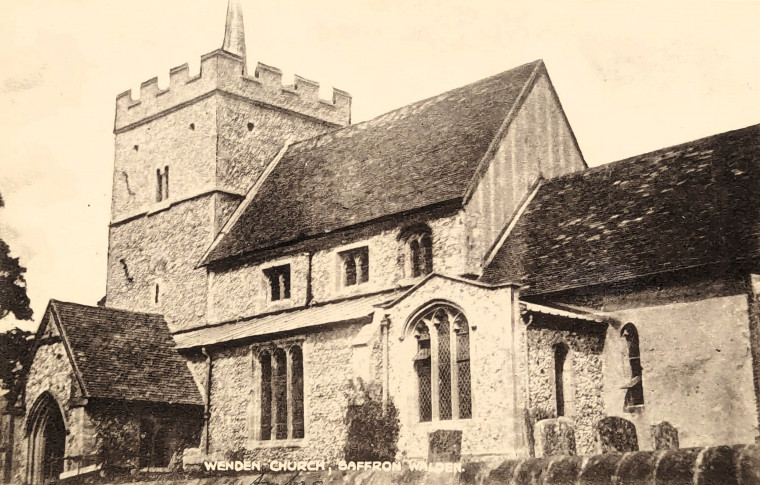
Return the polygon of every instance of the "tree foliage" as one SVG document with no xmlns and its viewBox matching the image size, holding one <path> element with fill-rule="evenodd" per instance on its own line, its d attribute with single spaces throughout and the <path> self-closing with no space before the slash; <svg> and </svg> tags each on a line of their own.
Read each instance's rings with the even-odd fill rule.
<svg viewBox="0 0 760 485">
<path fill-rule="evenodd" d="M 9 246 L 0 238 L 0 320 L 12 313 L 17 320 L 31 320 L 33 313 L 30 307 L 30 303 L 26 290 L 26 282 L 24 276 L 26 268 L 20 265 L 18 258 L 11 257 Z M 0 388 L 10 391 L 11 401 L 15 398 L 16 385 L 20 377 L 23 363 L 33 344 L 32 333 L 16 328 L 0 335 Z M 4 207 L 4 202 L 0 194 L 0 207 Z"/>
<path fill-rule="evenodd" d="M 33 313 L 30 307 L 30 301 L 27 295 L 26 286 L 24 275 L 26 268 L 20 265 L 18 258 L 11 257 L 9 246 L 0 238 L 0 320 L 12 312 L 17 320 L 31 320 Z"/>
<path fill-rule="evenodd" d="M 30 303 L 26 289 L 26 283 L 24 275 L 26 268 L 20 265 L 18 258 L 11 257 L 9 246 L 0 238 L 0 320 L 12 312 L 17 320 L 31 320 L 33 312 L 30 307 Z M 0 207 L 4 207 L 4 202 L 0 194 Z"/>
<path fill-rule="evenodd" d="M 9 396 L 12 403 L 15 399 L 16 395 L 16 386 L 22 373 L 22 365 L 31 350 L 34 343 L 32 333 L 18 328 L 14 328 L 6 333 L 0 333 L 0 387 L 9 391 Z"/>
</svg>

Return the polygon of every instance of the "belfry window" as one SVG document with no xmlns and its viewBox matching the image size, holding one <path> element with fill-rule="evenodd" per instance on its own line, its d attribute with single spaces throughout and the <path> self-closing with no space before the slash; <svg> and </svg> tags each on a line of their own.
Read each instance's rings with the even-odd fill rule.
<svg viewBox="0 0 760 485">
<path fill-rule="evenodd" d="M 261 440 L 303 439 L 305 433 L 304 420 L 304 396 L 303 355 L 302 350 L 299 346 L 295 345 L 287 349 L 278 347 L 271 350 L 264 350 L 259 355 L 258 361 L 261 380 L 260 385 L 260 427 L 259 436 Z"/>
<path fill-rule="evenodd" d="M 624 411 L 631 411 L 636 407 L 644 405 L 644 398 L 642 378 L 642 367 L 640 358 L 639 339 L 638 333 L 636 328 L 633 324 L 629 323 L 621 329 L 621 336 L 626 340 L 627 361 L 630 371 L 630 380 L 622 387 L 627 389 L 624 402 Z"/>
<path fill-rule="evenodd" d="M 264 274 L 268 281 L 268 285 L 269 301 L 275 301 L 286 300 L 290 298 L 290 264 L 272 267 L 264 270 Z"/>
<path fill-rule="evenodd" d="M 369 252 L 367 246 L 362 247 L 346 251 L 339 253 L 342 266 L 342 286 L 352 286 L 362 284 L 369 281 Z"/>
<path fill-rule="evenodd" d="M 169 199 L 169 167 L 167 164 L 162 171 L 160 168 L 156 169 L 156 202 L 160 202 Z"/>
<path fill-rule="evenodd" d="M 416 319 L 412 327 L 417 343 L 417 351 L 414 358 L 414 365 L 417 382 L 418 413 L 420 421 L 463 419 L 472 417 L 469 339 L 469 326 L 462 312 L 448 305 L 434 305 Z"/>
</svg>

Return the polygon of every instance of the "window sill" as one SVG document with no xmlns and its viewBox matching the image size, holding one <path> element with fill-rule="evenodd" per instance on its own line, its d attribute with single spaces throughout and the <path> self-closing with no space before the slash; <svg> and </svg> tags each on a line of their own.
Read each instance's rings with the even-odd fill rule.
<svg viewBox="0 0 760 485">
<path fill-rule="evenodd" d="M 290 439 L 268 440 L 248 440 L 248 449 L 260 449 L 283 448 L 301 448 L 305 446 L 307 441 L 304 437 L 299 439 Z"/>
<path fill-rule="evenodd" d="M 283 310 L 293 308 L 295 305 L 294 301 L 291 297 L 286 299 L 282 299 L 273 301 L 267 299 L 265 307 L 267 312 Z"/>
<path fill-rule="evenodd" d="M 415 426 L 424 429 L 430 428 L 448 430 L 460 430 L 469 423 L 473 422 L 473 418 L 463 418 L 461 419 L 443 420 L 439 420 L 419 422 L 415 423 Z"/>
</svg>

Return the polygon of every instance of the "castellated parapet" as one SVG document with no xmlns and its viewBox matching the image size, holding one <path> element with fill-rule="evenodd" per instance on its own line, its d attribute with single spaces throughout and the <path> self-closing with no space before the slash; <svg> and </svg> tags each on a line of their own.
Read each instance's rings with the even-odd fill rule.
<svg viewBox="0 0 760 485">
<path fill-rule="evenodd" d="M 258 63 L 252 76 L 246 74 L 244 60 L 240 57 L 222 50 L 216 50 L 201 57 L 200 75 L 190 77 L 187 63 L 171 69 L 168 89 L 159 89 L 157 77 L 141 83 L 139 98 L 135 99 L 131 90 L 119 94 L 116 99 L 116 113 L 114 131 L 118 133 L 137 123 L 148 121 L 163 113 L 180 107 L 197 99 L 217 92 L 260 105 L 273 107 L 289 111 L 308 118 L 320 120 L 328 125 L 343 126 L 350 124 L 351 95 L 344 91 L 334 88 L 331 101 L 319 98 L 319 83 L 296 75 L 293 85 L 282 85 L 282 72 L 277 68 Z"/>
</svg>

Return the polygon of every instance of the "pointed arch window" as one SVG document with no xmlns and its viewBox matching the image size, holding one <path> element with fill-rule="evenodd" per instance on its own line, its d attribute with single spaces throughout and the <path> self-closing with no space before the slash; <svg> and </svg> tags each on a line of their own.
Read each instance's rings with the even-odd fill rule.
<svg viewBox="0 0 760 485">
<path fill-rule="evenodd" d="M 260 380 L 259 396 L 260 400 L 260 419 L 258 436 L 260 440 L 278 440 L 303 438 L 305 434 L 304 405 L 304 367 L 303 352 L 300 346 L 294 345 L 288 349 L 280 347 L 261 351 L 258 360 Z"/>
<path fill-rule="evenodd" d="M 640 358 L 639 337 L 637 329 L 632 323 L 627 323 L 621 330 L 621 336 L 626 340 L 627 361 L 630 371 L 630 380 L 622 387 L 626 389 L 624 404 L 624 411 L 631 411 L 640 406 L 644 406 L 644 398 L 642 378 L 642 367 Z"/>
<path fill-rule="evenodd" d="M 472 418 L 469 337 L 469 329 L 467 321 L 462 312 L 450 305 L 438 304 L 425 311 L 413 322 L 412 327 L 417 343 L 417 351 L 414 358 L 414 367 L 417 380 L 417 392 L 419 421 L 462 419 Z"/>
<path fill-rule="evenodd" d="M 407 228 L 401 232 L 400 237 L 404 244 L 403 252 L 405 275 L 412 278 L 423 276 L 432 273 L 433 269 L 432 239 L 430 228 L 424 224 L 420 224 Z"/>
</svg>

